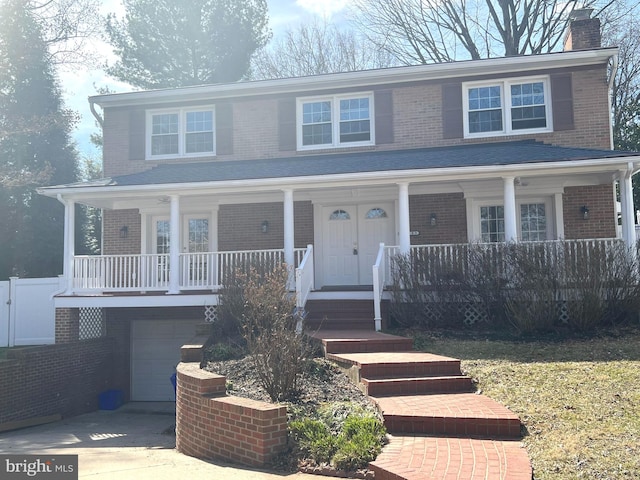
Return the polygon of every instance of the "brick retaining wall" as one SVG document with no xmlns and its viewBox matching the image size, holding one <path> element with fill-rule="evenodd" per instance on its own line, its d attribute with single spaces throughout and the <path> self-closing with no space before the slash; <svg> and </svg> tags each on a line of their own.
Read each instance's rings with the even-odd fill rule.
<svg viewBox="0 0 640 480">
<path fill-rule="evenodd" d="M 202 370 L 198 363 L 180 363 L 177 367 L 176 438 L 176 449 L 182 453 L 199 458 L 217 458 L 255 467 L 266 465 L 287 446 L 287 428 L 286 407 L 248 399 L 226 395 L 225 391 L 226 377 Z"/>
<path fill-rule="evenodd" d="M 97 410 L 99 393 L 112 388 L 112 371 L 114 344 L 113 339 L 103 338 L 69 343 L 10 349 L 7 353 L 7 359 L 0 361 L 0 430 L 3 424 L 16 421 L 59 414 L 66 417 Z"/>
</svg>

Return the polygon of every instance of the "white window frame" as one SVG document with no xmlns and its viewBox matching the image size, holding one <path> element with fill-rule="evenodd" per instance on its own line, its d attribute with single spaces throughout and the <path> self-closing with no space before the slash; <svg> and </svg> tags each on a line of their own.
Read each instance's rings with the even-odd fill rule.
<svg viewBox="0 0 640 480">
<path fill-rule="evenodd" d="M 554 203 L 552 198 L 545 196 L 543 197 L 528 197 L 516 198 L 516 220 L 518 241 L 522 241 L 521 216 L 521 205 L 526 204 L 545 204 L 546 226 L 546 241 L 554 240 L 556 237 L 556 212 L 554 208 Z M 504 202 L 502 198 L 484 198 L 472 200 L 470 205 L 471 209 L 472 220 L 471 224 L 467 224 L 471 231 L 469 237 L 469 241 L 477 241 L 482 242 L 481 212 L 481 207 L 500 206 L 504 206 Z"/>
<path fill-rule="evenodd" d="M 212 105 L 206 105 L 197 107 L 168 109 L 146 110 L 146 117 L 145 150 L 146 160 L 159 160 L 181 158 L 210 157 L 216 155 L 216 118 L 215 107 Z M 202 152 L 186 153 L 186 134 L 187 114 L 195 112 L 211 112 L 212 116 L 212 132 L 213 138 L 212 151 L 208 152 Z M 154 116 L 165 114 L 178 114 L 178 153 L 174 154 L 152 155 L 152 122 Z"/>
<path fill-rule="evenodd" d="M 358 92 L 356 93 L 326 96 L 304 97 L 297 98 L 296 118 L 297 138 L 297 151 L 352 147 L 375 145 L 375 123 L 374 100 L 373 92 Z M 366 141 L 350 142 L 340 142 L 340 101 L 350 99 L 359 99 L 361 98 L 368 98 L 369 102 L 370 139 Z M 315 103 L 318 102 L 330 102 L 331 106 L 331 114 L 332 142 L 327 144 L 307 145 L 303 145 L 303 105 L 307 103 Z"/>
<path fill-rule="evenodd" d="M 481 138 L 512 135 L 518 135 L 549 132 L 553 132 L 552 115 L 552 102 L 549 76 L 534 76 L 532 77 L 523 77 L 464 83 L 462 88 L 463 102 L 463 114 L 464 138 Z M 536 82 L 542 82 L 544 87 L 546 123 L 546 127 L 525 129 L 513 129 L 511 115 L 511 86 L 514 85 Z M 501 94 L 501 104 L 503 129 L 499 131 L 482 132 L 472 133 L 469 130 L 469 90 L 473 88 L 486 87 L 499 85 Z"/>
</svg>

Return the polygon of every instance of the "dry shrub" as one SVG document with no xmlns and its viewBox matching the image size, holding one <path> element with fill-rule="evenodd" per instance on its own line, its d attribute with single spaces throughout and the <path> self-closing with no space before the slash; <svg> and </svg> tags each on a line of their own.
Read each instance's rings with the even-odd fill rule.
<svg viewBox="0 0 640 480">
<path fill-rule="evenodd" d="M 234 285 L 226 286 L 221 298 L 226 312 L 239 320 L 243 337 L 262 386 L 273 401 L 280 401 L 293 397 L 298 390 L 298 381 L 302 374 L 311 349 L 304 335 L 296 331 L 298 319 L 295 313 L 295 298 L 287 289 L 289 271 L 286 265 L 279 265 L 268 271 L 249 268 L 244 271 L 238 271 L 233 277 Z"/>
</svg>

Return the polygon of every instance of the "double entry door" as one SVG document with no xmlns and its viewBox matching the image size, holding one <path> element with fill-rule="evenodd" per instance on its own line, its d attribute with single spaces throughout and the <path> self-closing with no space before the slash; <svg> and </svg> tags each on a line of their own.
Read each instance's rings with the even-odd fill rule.
<svg viewBox="0 0 640 480">
<path fill-rule="evenodd" d="M 323 285 L 370 285 L 374 282 L 372 270 L 381 242 L 390 245 L 395 244 L 395 225 L 394 204 L 381 202 L 368 204 L 327 206 L 322 208 L 323 228 Z"/>
</svg>

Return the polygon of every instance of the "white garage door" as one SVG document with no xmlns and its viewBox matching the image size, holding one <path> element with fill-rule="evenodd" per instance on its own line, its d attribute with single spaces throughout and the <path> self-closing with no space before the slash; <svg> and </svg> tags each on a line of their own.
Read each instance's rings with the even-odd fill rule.
<svg viewBox="0 0 640 480">
<path fill-rule="evenodd" d="M 195 326 L 198 322 L 194 320 L 138 320 L 133 322 L 132 329 L 132 344 L 131 367 L 132 385 L 131 396 L 133 401 L 171 401 L 175 400 L 173 387 L 170 381 L 170 377 L 175 371 L 175 367 L 180 361 L 180 347 L 194 338 L 196 332 Z"/>
</svg>

